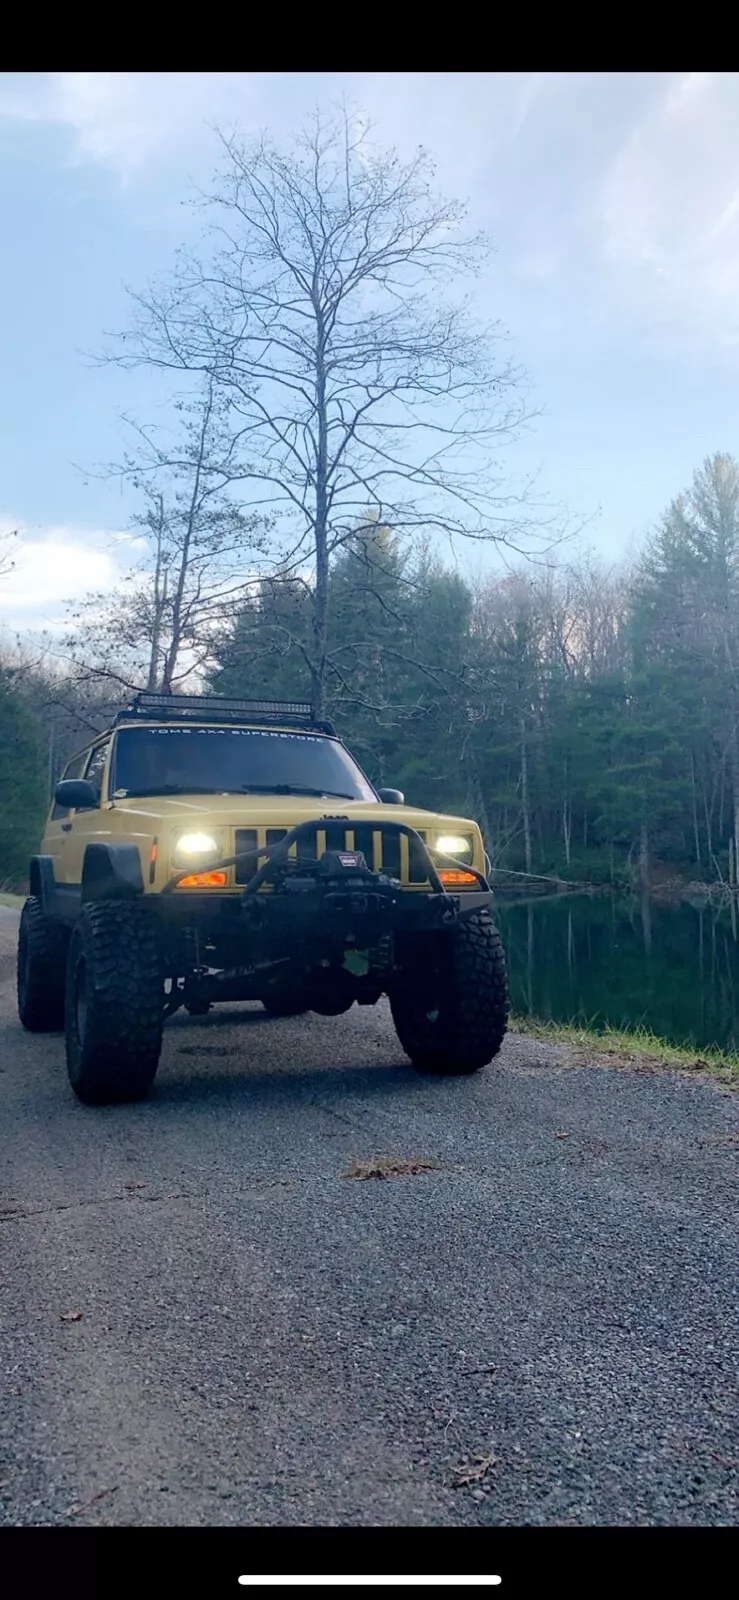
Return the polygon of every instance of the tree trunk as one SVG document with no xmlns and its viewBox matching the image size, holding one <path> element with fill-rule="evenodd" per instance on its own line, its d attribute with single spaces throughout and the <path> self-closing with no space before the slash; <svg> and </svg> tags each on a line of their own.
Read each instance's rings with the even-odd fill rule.
<svg viewBox="0 0 739 1600">
<path fill-rule="evenodd" d="M 54 786 L 56 761 L 55 738 L 55 717 L 52 709 L 49 726 L 48 769 L 48 788 L 49 794 L 53 794 Z"/>
<path fill-rule="evenodd" d="M 158 506 L 157 548 L 154 578 L 154 610 L 147 682 L 147 688 L 151 693 L 159 690 L 159 656 L 162 625 L 167 596 L 167 573 L 163 565 L 163 536 L 164 514 L 163 497 L 158 495 Z"/>
<path fill-rule="evenodd" d="M 183 640 L 183 600 L 191 559 L 192 544 L 201 502 L 201 486 L 207 450 L 208 434 L 213 408 L 213 388 L 211 383 L 200 429 L 193 485 L 189 503 L 187 523 L 181 550 L 175 593 L 173 598 L 170 642 L 165 661 L 162 687 L 164 692 L 171 693 Z"/>
<path fill-rule="evenodd" d="M 484 799 L 477 761 L 474 750 L 468 749 L 463 756 L 468 775 L 468 802 L 470 813 L 479 824 L 483 837 L 484 847 L 492 859 L 495 853 L 489 819 Z"/>
<path fill-rule="evenodd" d="M 327 619 L 329 567 L 328 536 L 328 428 L 325 355 L 326 333 L 322 310 L 313 292 L 317 329 L 316 358 L 315 364 L 316 422 L 317 431 L 316 458 L 314 544 L 315 558 L 315 586 L 313 604 L 313 657 L 311 673 L 313 709 L 316 716 L 323 718 L 326 713 Z"/>
<path fill-rule="evenodd" d="M 564 793 L 562 817 L 566 866 L 569 868 L 571 863 L 571 801 L 568 788 L 568 767 L 567 760 L 565 757 L 564 766 Z"/>
<path fill-rule="evenodd" d="M 527 1014 L 532 1017 L 534 1013 L 533 979 L 534 973 L 534 918 L 533 905 L 529 903 L 527 911 L 527 953 L 526 984 Z"/>
<path fill-rule="evenodd" d="M 703 806 L 706 832 L 708 863 L 709 872 L 714 858 L 714 851 L 712 829 L 712 811 L 715 798 L 715 787 L 710 809 L 705 781 L 702 785 Z"/>
<path fill-rule="evenodd" d="M 734 879 L 734 887 L 739 881 L 739 742 L 735 725 L 732 741 L 732 788 L 734 867 L 735 874 Z"/>
<path fill-rule="evenodd" d="M 696 864 L 700 870 L 701 865 L 701 852 L 699 830 L 696 777 L 694 753 L 691 750 L 691 778 L 692 800 L 692 808 Z"/>
<path fill-rule="evenodd" d="M 522 816 L 524 835 L 525 867 L 528 874 L 532 872 L 531 818 L 530 814 L 528 757 L 525 719 L 522 715 L 520 722 L 520 760 Z"/>
</svg>

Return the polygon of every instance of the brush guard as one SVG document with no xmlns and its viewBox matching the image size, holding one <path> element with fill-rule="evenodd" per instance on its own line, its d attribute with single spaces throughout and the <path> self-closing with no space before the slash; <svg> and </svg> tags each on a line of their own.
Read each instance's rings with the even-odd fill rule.
<svg viewBox="0 0 739 1600">
<path fill-rule="evenodd" d="M 462 896 L 447 892 L 436 867 L 461 868 L 475 877 L 479 890 L 471 895 L 477 908 L 480 903 L 480 892 L 491 895 L 486 876 L 451 856 L 432 856 L 423 838 L 408 824 L 383 818 L 381 833 L 402 836 L 413 842 L 427 874 L 431 892 L 407 891 L 399 880 L 368 868 L 364 855 L 355 849 L 325 850 L 320 859 L 300 859 L 299 845 L 309 839 L 315 844 L 317 833 L 338 822 L 351 826 L 348 816 L 334 814 L 298 823 L 280 840 L 268 846 L 256 847 L 209 864 L 208 870 L 223 870 L 236 864 L 253 863 L 256 869 L 241 893 L 242 913 L 251 927 L 283 925 L 298 934 L 321 925 L 335 938 L 354 932 L 359 921 L 364 931 L 379 936 L 388 929 L 440 928 L 452 926 L 459 914 Z M 192 866 L 171 879 L 161 894 L 171 893 L 192 871 Z M 292 845 L 299 846 L 296 858 L 289 855 Z M 267 886 L 272 890 L 268 895 L 258 893 Z"/>
</svg>

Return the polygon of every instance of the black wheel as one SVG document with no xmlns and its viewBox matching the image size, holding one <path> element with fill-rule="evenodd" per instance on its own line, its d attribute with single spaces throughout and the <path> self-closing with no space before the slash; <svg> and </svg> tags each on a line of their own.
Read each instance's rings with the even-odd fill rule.
<svg viewBox="0 0 739 1600">
<path fill-rule="evenodd" d="M 508 984 L 505 957 L 500 937 L 488 913 L 483 911 L 463 920 L 451 932 L 412 941 L 404 953 L 399 985 L 390 998 L 393 1018 L 400 1043 L 417 1070 L 439 1075 L 469 1075 L 483 1068 L 498 1054 L 505 1036 L 509 1007 Z"/>
<path fill-rule="evenodd" d="M 17 958 L 17 999 L 19 1016 L 24 1028 L 32 1032 L 59 1031 L 64 1025 L 65 974 L 69 935 L 64 925 L 46 916 L 38 897 L 32 896 L 26 900 L 21 913 Z"/>
<path fill-rule="evenodd" d="M 195 1017 L 199 1017 L 207 1015 L 211 1008 L 211 1003 L 207 1001 L 194 1000 L 189 1002 L 185 1002 L 185 1008 L 189 1015 Z"/>
<path fill-rule="evenodd" d="M 72 933 L 67 966 L 66 997 L 66 1046 L 69 1081 L 77 1097 L 87 1105 L 144 1099 L 154 1080 L 160 1055 L 164 1014 L 164 995 L 159 944 L 154 919 L 138 904 L 118 902 L 85 907 Z"/>
</svg>

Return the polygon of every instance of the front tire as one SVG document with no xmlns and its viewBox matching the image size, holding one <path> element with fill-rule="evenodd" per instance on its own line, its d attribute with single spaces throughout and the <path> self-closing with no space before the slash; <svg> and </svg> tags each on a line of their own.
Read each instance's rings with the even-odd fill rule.
<svg viewBox="0 0 739 1600">
<path fill-rule="evenodd" d="M 69 936 L 64 924 L 45 916 L 39 897 L 29 896 L 23 907 L 20 921 L 17 960 L 17 996 L 19 1017 L 24 1028 L 31 1032 L 59 1031 L 64 1027 L 66 958 Z"/>
<path fill-rule="evenodd" d="M 436 1075 L 470 1075 L 484 1068 L 499 1052 L 506 1032 L 509 1007 L 509 996 L 506 963 L 501 939 L 487 911 L 481 911 L 458 923 L 451 932 L 413 941 L 405 953 L 399 986 L 390 997 L 393 1019 L 401 1045 L 417 1070 Z"/>
<path fill-rule="evenodd" d="M 159 944 L 154 920 L 139 904 L 119 901 L 85 907 L 72 933 L 67 966 L 66 999 L 66 1045 L 69 1082 L 79 1100 L 88 1105 L 141 1100 L 148 1094 L 155 1077 L 160 1056 L 164 1015 L 164 993 Z"/>
</svg>

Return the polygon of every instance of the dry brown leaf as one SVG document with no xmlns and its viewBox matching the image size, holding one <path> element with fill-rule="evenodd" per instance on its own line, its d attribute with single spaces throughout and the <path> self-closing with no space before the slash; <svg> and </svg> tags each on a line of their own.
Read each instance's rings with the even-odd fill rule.
<svg viewBox="0 0 739 1600">
<path fill-rule="evenodd" d="M 560 1130 L 555 1132 L 555 1138 L 562 1140 L 567 1139 L 571 1136 L 569 1132 L 564 1131 Z"/>
<path fill-rule="evenodd" d="M 64 1322 L 80 1322 L 83 1318 L 83 1312 L 74 1310 L 61 1313 L 59 1318 Z"/>
<path fill-rule="evenodd" d="M 143 1182 L 135 1181 L 130 1181 L 125 1183 L 124 1187 L 126 1191 L 131 1192 L 144 1189 L 147 1185 Z"/>
<path fill-rule="evenodd" d="M 388 1157 L 380 1157 L 373 1160 L 355 1159 L 347 1170 L 340 1175 L 342 1178 L 363 1179 L 383 1179 L 404 1175 L 415 1175 L 430 1171 L 439 1170 L 439 1163 L 435 1160 L 422 1157 L 407 1159 Z"/>
<path fill-rule="evenodd" d="M 100 1490 L 94 1494 L 85 1501 L 80 1503 L 75 1503 L 68 1508 L 65 1513 L 67 1517 L 78 1515 L 103 1498 L 117 1492 L 117 1486 Z"/>
<path fill-rule="evenodd" d="M 470 1461 L 462 1465 L 455 1471 L 451 1485 L 456 1488 L 468 1486 L 482 1482 L 496 1464 L 497 1460 L 492 1454 L 482 1455 L 477 1454 Z"/>
</svg>

